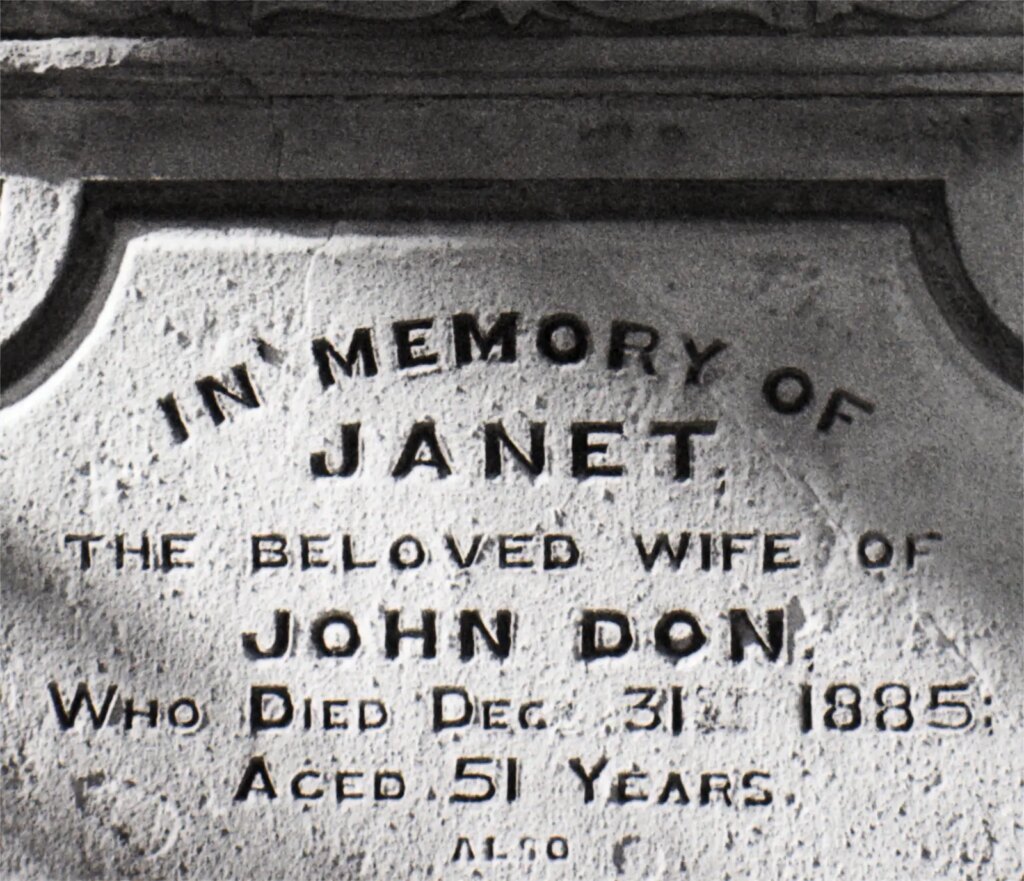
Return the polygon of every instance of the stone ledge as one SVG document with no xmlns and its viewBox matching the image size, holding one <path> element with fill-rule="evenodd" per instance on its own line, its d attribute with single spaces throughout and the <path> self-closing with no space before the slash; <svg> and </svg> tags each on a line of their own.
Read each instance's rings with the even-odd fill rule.
<svg viewBox="0 0 1024 881">
<path fill-rule="evenodd" d="M 109 262 L 115 218 L 123 216 L 145 223 L 152 218 L 180 220 L 269 216 L 284 221 L 330 217 L 370 220 L 592 220 L 597 219 L 786 220 L 846 220 L 899 223 L 906 227 L 926 288 L 954 335 L 986 368 L 1016 390 L 1023 388 L 1021 341 L 986 304 L 962 266 L 947 211 L 944 185 L 939 181 L 786 181 L 574 181 L 375 182 L 364 184 L 312 181 L 268 184 L 157 181 L 134 183 L 89 182 L 85 185 L 83 215 L 73 253 L 47 304 L 5 342 L 0 366 L 5 406 L 33 388 L 56 368 L 36 369 L 54 354 L 74 349 L 87 332 L 96 312 L 83 297 L 96 288 L 100 269 Z"/>
<path fill-rule="evenodd" d="M 401 96 L 643 94 L 775 95 L 868 94 L 1015 94 L 1021 91 L 1022 37 L 852 37 L 840 40 L 804 38 L 782 41 L 767 37 L 729 37 L 641 38 L 576 37 L 558 41 L 540 39 L 505 41 L 445 37 L 417 43 L 414 53 L 407 39 L 206 38 L 202 39 L 66 38 L 39 41 L 11 40 L 0 43 L 0 67 L 7 97 L 165 97 L 226 98 L 396 95 Z"/>
</svg>

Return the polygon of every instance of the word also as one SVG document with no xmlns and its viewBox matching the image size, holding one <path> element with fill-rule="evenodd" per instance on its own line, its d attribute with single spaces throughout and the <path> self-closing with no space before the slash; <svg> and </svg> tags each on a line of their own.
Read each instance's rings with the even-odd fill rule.
<svg viewBox="0 0 1024 881">
<path fill-rule="evenodd" d="M 553 835 L 542 841 L 530 836 L 521 836 L 515 846 L 497 844 L 498 837 L 492 834 L 479 839 L 472 839 L 468 836 L 460 835 L 457 839 L 451 862 L 473 862 L 479 858 L 482 862 L 503 861 L 513 859 L 524 859 L 531 862 L 542 856 L 553 862 L 567 859 L 569 855 L 569 843 L 565 836 Z M 473 845 L 472 840 L 477 840 L 478 857 Z"/>
</svg>

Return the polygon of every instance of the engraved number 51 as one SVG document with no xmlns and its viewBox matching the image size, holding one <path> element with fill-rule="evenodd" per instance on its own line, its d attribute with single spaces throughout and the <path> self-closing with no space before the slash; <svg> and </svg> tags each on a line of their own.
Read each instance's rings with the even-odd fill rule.
<svg viewBox="0 0 1024 881">
<path fill-rule="evenodd" d="M 456 760 L 455 781 L 466 785 L 450 796 L 450 802 L 482 802 L 489 801 L 497 795 L 499 786 L 498 779 L 503 777 L 505 801 L 512 802 L 519 798 L 520 772 L 518 759 L 513 757 L 503 759 L 487 757 L 460 757 Z"/>
</svg>

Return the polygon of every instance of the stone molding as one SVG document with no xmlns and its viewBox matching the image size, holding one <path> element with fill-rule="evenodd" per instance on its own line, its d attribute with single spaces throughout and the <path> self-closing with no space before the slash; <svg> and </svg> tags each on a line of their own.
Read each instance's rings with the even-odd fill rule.
<svg viewBox="0 0 1024 881">
<path fill-rule="evenodd" d="M 523 36 L 585 34 L 662 36 L 685 34 L 808 34 L 818 36 L 865 34 L 1020 35 L 1023 16 L 1019 4 L 989 0 L 833 0 L 778 2 L 755 0 L 661 0 L 642 2 L 563 0 L 441 0 L 382 2 L 323 0 L 256 0 L 252 2 L 169 2 L 165 0 L 118 0 L 39 3 L 23 0 L 7 0 L 2 31 L 6 37 L 41 38 L 79 35 L 136 36 L 257 36 L 294 34 L 387 36 L 401 33 Z"/>
<path fill-rule="evenodd" d="M 959 257 L 948 215 L 942 181 L 890 182 L 864 181 L 578 181 L 464 181 L 456 183 L 397 181 L 353 182 L 312 181 L 250 184 L 242 182 L 88 182 L 84 185 L 78 224 L 61 269 L 44 301 L 4 344 L 0 361 L 4 406 L 24 396 L 54 372 L 89 333 L 105 298 L 99 283 L 104 267 L 120 265 L 115 226 L 126 221 L 135 223 L 137 233 L 155 223 L 272 217 L 279 221 L 322 219 L 417 220 L 687 219 L 748 221 L 843 220 L 897 223 L 905 227 L 928 292 L 954 335 L 989 371 L 1017 390 L 1024 388 L 1022 342 L 991 309 L 973 285 Z"/>
<path fill-rule="evenodd" d="M 1019 94 L 1022 68 L 1022 38 L 851 37 L 840 40 L 809 38 L 791 41 L 766 37 L 718 36 L 714 37 L 625 38 L 574 37 L 561 40 L 471 40 L 444 36 L 420 43 L 417 53 L 408 52 L 408 39 L 218 38 L 64 38 L 52 40 L 11 40 L 0 42 L 0 67 L 6 98 L 141 98 L 246 99 L 326 96 L 444 96 L 719 95 L 778 96 L 838 95 Z"/>
<path fill-rule="evenodd" d="M 1011 181 L 1019 174 L 1024 6 L 1008 2 L 643 2 L 239 2 L 26 3 L 9 0 L 4 5 L 0 66 L 4 89 L 3 174 L 43 190 L 51 184 L 94 192 L 102 179 L 132 184 L 152 178 L 218 185 L 227 180 L 257 190 L 262 182 L 374 183 L 426 180 L 665 182 L 736 182 L 935 183 L 941 187 L 949 242 L 940 251 L 956 254 L 961 290 L 979 288 L 1020 349 L 1019 264 L 1002 258 L 1016 252 L 1021 200 Z M 5 338 L 46 291 L 42 289 L 18 307 Z M 49 216 L 39 216 L 39 229 L 64 229 Z"/>
</svg>

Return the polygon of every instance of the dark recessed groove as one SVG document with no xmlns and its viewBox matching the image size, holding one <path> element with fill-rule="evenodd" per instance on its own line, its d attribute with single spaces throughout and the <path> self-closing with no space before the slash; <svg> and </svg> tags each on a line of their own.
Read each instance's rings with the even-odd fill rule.
<svg viewBox="0 0 1024 881">
<path fill-rule="evenodd" d="M 94 324 L 107 293 L 96 289 L 104 266 L 111 256 L 116 221 L 129 218 L 149 227 L 167 223 L 239 220 L 459 220 L 716 219 L 734 221 L 846 220 L 897 222 L 909 229 L 913 250 L 929 293 L 958 340 L 990 371 L 1017 390 L 1024 390 L 1024 349 L 1021 341 L 991 309 L 971 281 L 959 255 L 949 217 L 943 181 L 701 181 L 580 179 L 564 181 L 388 181 L 204 182 L 156 181 L 134 182 L 86 181 L 83 186 L 81 211 L 64 265 L 46 298 L 0 350 L 0 390 L 4 407 L 27 394 L 63 364 Z"/>
</svg>

